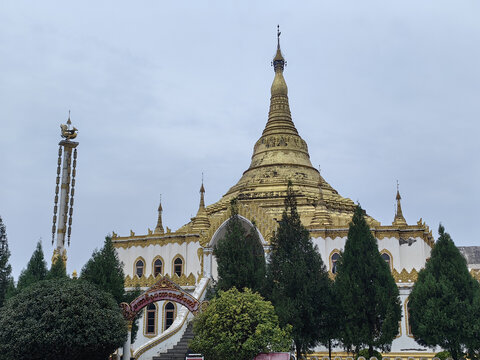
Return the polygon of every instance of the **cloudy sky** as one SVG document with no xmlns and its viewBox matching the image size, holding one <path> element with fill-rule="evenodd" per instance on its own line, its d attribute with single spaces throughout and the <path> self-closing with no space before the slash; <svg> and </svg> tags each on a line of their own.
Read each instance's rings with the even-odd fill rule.
<svg viewBox="0 0 480 360">
<path fill-rule="evenodd" d="M 390 225 L 394 215 L 396 180 L 400 182 L 404 215 L 412 225 L 422 217 L 435 232 L 441 221 L 458 245 L 479 245 L 478 224 L 480 217 L 479 163 L 480 77 L 480 4 L 477 0 L 331 1 L 83 1 L 79 2 L 3 0 L 0 6 L 0 213 L 6 225 L 15 278 L 25 266 L 40 238 L 49 261 L 54 247 L 50 244 L 60 122 L 65 123 L 70 108 L 74 125 L 79 129 L 76 195 L 68 271 L 80 270 L 95 248 L 102 246 L 104 236 L 113 230 L 126 236 L 131 228 L 139 235 L 155 227 L 159 194 L 163 194 L 164 224 L 175 230 L 197 212 L 201 174 L 205 173 L 206 200 L 209 204 L 218 200 L 249 166 L 252 150 L 266 123 L 273 70 L 270 65 L 276 47 L 276 24 L 281 24 L 282 48 L 288 63 L 285 73 L 293 118 L 300 135 L 308 142 L 312 164 L 321 166 L 324 178 L 344 196 L 359 202 L 377 220 Z"/>
</svg>

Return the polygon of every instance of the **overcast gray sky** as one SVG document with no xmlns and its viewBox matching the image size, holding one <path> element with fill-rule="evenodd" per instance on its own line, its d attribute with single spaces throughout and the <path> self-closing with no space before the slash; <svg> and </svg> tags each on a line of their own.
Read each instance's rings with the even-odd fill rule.
<svg viewBox="0 0 480 360">
<path fill-rule="evenodd" d="M 41 1 L 3 0 L 0 5 L 0 214 L 6 224 L 15 278 L 25 266 L 40 238 L 49 262 L 53 251 L 50 241 L 60 122 L 65 123 L 70 108 L 74 125 L 79 129 L 76 195 L 68 271 L 80 270 L 95 248 L 102 246 L 104 236 L 113 230 L 126 236 L 132 228 L 138 235 L 155 226 L 159 194 L 163 195 L 164 225 L 176 230 L 197 212 L 201 175 L 204 171 L 207 204 L 217 201 L 249 166 L 253 146 L 266 124 L 273 69 L 269 65 L 275 51 L 277 22 L 282 28 L 282 49 L 289 64 L 285 72 L 293 118 L 300 135 L 308 142 L 312 165 L 321 165 L 323 177 L 344 196 L 360 202 L 370 215 L 387 225 L 393 220 L 397 178 L 403 198 L 403 213 L 412 225 L 422 217 L 435 233 L 441 221 L 458 245 L 479 245 L 478 224 L 480 217 L 479 163 L 480 75 L 480 1 L 440 1 L 241 1 Z"/>
</svg>

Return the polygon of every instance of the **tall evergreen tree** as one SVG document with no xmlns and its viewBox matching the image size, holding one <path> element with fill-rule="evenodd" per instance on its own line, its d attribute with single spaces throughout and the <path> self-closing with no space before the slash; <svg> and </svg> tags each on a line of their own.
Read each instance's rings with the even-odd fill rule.
<svg viewBox="0 0 480 360">
<path fill-rule="evenodd" d="M 53 262 L 51 268 L 48 273 L 46 279 L 63 279 L 68 278 L 66 271 L 66 265 L 64 261 L 59 257 L 57 257 Z"/>
<path fill-rule="evenodd" d="M 414 286 L 409 299 L 410 323 L 415 340 L 422 345 L 432 347 L 439 346 L 449 351 L 454 360 L 459 359 L 466 350 L 475 351 L 475 339 L 478 352 L 479 347 L 478 340 L 480 328 L 480 286 L 469 273 L 466 262 L 454 244 L 449 234 L 445 232 L 444 226 L 439 225 L 439 237 L 432 250 L 430 259 L 419 273 L 418 279 Z"/>
<path fill-rule="evenodd" d="M 9 252 L 8 241 L 6 232 L 6 228 L 0 215 L 0 308 L 3 306 L 9 287 L 11 287 L 13 280 L 11 273 L 12 269 L 9 263 L 10 251 Z"/>
<path fill-rule="evenodd" d="M 368 347 L 370 357 L 374 355 L 374 347 L 385 351 L 389 351 L 392 342 L 398 333 L 398 324 L 401 319 L 401 310 L 399 296 L 399 292 L 388 266 L 379 253 L 377 241 L 372 234 L 364 216 L 364 210 L 357 204 L 349 229 L 348 236 L 343 253 L 338 262 L 336 281 L 337 296 L 342 313 L 342 325 L 340 340 L 348 351 L 354 350 L 358 352 L 363 347 Z"/>
<path fill-rule="evenodd" d="M 47 264 L 45 260 L 41 242 L 39 241 L 33 254 L 27 265 L 27 269 L 23 269 L 19 277 L 17 287 L 17 291 L 20 291 L 33 284 L 46 279 L 48 271 L 47 268 Z"/>
<path fill-rule="evenodd" d="M 249 288 L 256 292 L 262 291 L 265 277 L 265 260 L 264 251 L 259 238 L 256 227 L 252 228 L 247 232 L 243 226 L 238 214 L 236 200 L 231 202 L 231 216 L 226 225 L 226 233 L 224 237 L 220 239 L 214 249 L 213 254 L 216 256 L 218 268 L 218 281 L 215 291 L 221 290 L 225 291 L 233 287 L 241 290 L 245 288 Z"/>
<path fill-rule="evenodd" d="M 272 247 L 270 261 L 267 270 L 266 293 L 272 302 L 279 317 L 281 327 L 289 323 L 292 327 L 292 337 L 294 341 L 298 358 L 319 342 L 326 343 L 328 336 L 325 332 L 326 318 L 328 307 L 329 281 L 325 267 L 317 248 L 313 244 L 308 231 L 302 224 L 297 209 L 297 201 L 290 181 L 287 188 L 287 195 L 285 199 L 285 209 L 275 235 L 270 243 Z"/>
<path fill-rule="evenodd" d="M 99 250 L 95 250 L 91 257 L 82 269 L 80 279 L 88 281 L 96 285 L 102 290 L 110 293 L 119 304 L 125 299 L 124 290 L 124 278 L 123 265 L 119 259 L 116 251 L 114 247 L 110 235 L 105 238 L 104 246 Z"/>
</svg>

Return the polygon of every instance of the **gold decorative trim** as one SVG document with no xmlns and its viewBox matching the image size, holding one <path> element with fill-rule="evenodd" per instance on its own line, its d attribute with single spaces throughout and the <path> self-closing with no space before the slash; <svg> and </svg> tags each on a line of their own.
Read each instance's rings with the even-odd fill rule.
<svg viewBox="0 0 480 360">
<path fill-rule="evenodd" d="M 125 288 L 133 288 L 138 286 L 143 288 L 152 286 L 159 281 L 163 277 L 160 274 L 155 277 L 151 274 L 149 277 L 143 276 L 139 279 L 135 274 L 133 278 L 129 275 L 126 276 L 124 283 Z M 181 286 L 195 286 L 197 280 L 193 274 L 194 273 L 190 273 L 187 277 L 184 273 L 180 277 L 175 274 L 171 277 L 169 274 L 165 274 L 164 277 L 175 282 L 177 284 Z"/>
<path fill-rule="evenodd" d="M 201 269 L 199 273 L 197 273 L 197 282 L 198 282 L 203 278 L 204 270 L 204 249 L 201 247 L 197 249 L 197 255 L 199 259 Z"/>
<path fill-rule="evenodd" d="M 418 272 L 414 267 L 409 273 L 404 267 L 400 273 L 395 269 L 393 269 L 392 274 L 394 278 L 396 283 L 415 283 L 418 278 Z"/>
<path fill-rule="evenodd" d="M 139 247 L 143 248 L 154 245 L 158 245 L 163 246 L 169 244 L 180 244 L 178 245 L 186 244 L 194 242 L 199 242 L 199 234 L 189 234 L 187 235 L 167 235 L 160 237 L 148 237 L 148 235 L 139 236 L 131 237 L 112 237 L 112 241 L 115 248 L 120 248 L 127 249 L 131 247 Z"/>
<path fill-rule="evenodd" d="M 471 268 L 470 273 L 474 279 L 475 279 L 480 282 L 480 269 L 472 269 Z"/>
<path fill-rule="evenodd" d="M 414 338 L 413 333 L 412 335 L 411 328 L 409 322 L 410 312 L 409 314 L 408 307 L 409 297 L 407 297 L 404 303 L 404 313 L 406 329 L 406 335 L 411 338 Z"/>
<path fill-rule="evenodd" d="M 255 225 L 265 241 L 270 245 L 270 240 L 278 226 L 277 222 L 264 210 L 257 205 L 251 202 L 246 203 L 238 200 L 237 205 L 238 214 L 250 221 L 254 221 Z M 211 217 L 211 225 L 208 231 L 202 234 L 200 241 L 201 246 L 204 247 L 208 246 L 214 234 L 231 216 L 231 211 L 227 204 L 223 210 L 222 208 L 223 213 L 219 216 Z"/>
</svg>

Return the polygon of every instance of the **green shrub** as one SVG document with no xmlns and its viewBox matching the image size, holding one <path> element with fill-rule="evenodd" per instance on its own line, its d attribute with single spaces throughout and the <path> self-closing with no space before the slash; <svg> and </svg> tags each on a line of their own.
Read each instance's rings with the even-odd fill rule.
<svg viewBox="0 0 480 360">
<path fill-rule="evenodd" d="M 355 360 L 362 356 L 366 358 L 364 359 L 370 359 L 369 352 L 369 350 L 367 349 L 361 349 L 357 355 L 356 354 Z M 373 356 L 377 358 L 378 360 L 382 360 L 382 355 L 378 351 L 374 350 Z M 445 359 L 440 359 L 443 360 Z"/>
<path fill-rule="evenodd" d="M 451 356 L 450 352 L 446 351 L 441 351 L 443 352 L 440 352 L 436 354 L 435 353 L 435 357 L 437 357 L 441 360 L 446 360 L 447 358 L 451 358 Z"/>
</svg>

